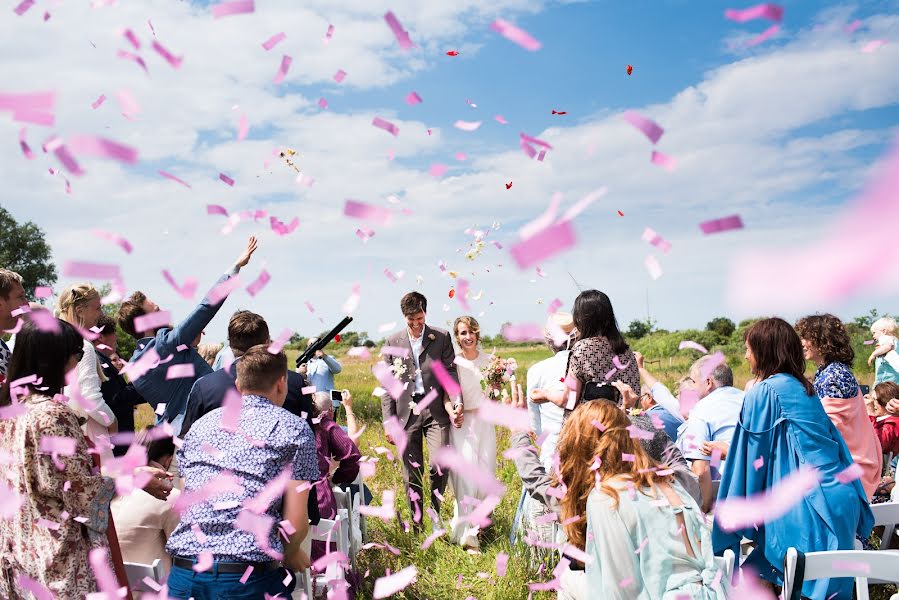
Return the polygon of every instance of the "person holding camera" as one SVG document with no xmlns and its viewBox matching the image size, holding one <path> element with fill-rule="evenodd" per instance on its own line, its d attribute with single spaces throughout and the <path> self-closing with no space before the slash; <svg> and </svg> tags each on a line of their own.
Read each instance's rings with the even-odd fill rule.
<svg viewBox="0 0 899 600">
<path fill-rule="evenodd" d="M 327 392 L 335 389 L 334 375 L 338 374 L 342 371 L 342 367 L 338 361 L 325 353 L 322 348 L 314 353 L 314 357 L 306 363 L 299 366 L 297 372 L 305 376 L 309 385 L 316 387 L 316 392 Z M 319 338 L 313 337 L 308 341 L 307 349 L 320 340 Z M 332 404 L 335 409 L 340 405 L 340 401 L 332 397 Z"/>
</svg>

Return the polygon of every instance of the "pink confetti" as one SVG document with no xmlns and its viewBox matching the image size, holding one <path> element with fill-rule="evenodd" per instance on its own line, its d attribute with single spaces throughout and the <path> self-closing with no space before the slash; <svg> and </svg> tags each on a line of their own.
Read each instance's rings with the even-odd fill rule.
<svg viewBox="0 0 899 600">
<path fill-rule="evenodd" d="M 397 126 L 390 122 L 383 119 L 379 117 L 375 117 L 372 122 L 373 126 L 380 128 L 390 133 L 395 137 L 398 136 L 399 130 Z"/>
<path fill-rule="evenodd" d="M 444 392 L 452 398 L 459 396 L 461 392 L 459 385 L 455 379 L 454 380 L 443 364 L 439 361 L 431 362 L 432 370 Z"/>
<path fill-rule="evenodd" d="M 886 40 L 873 40 L 864 45 L 861 50 L 862 53 L 872 53 L 874 52 L 887 43 Z"/>
<path fill-rule="evenodd" d="M 19 136 L 19 141 L 20 147 L 23 153 L 27 160 L 32 160 L 36 158 L 26 141 L 26 136 L 27 128 L 24 127 L 20 129 Z"/>
<path fill-rule="evenodd" d="M 106 98 L 105 94 L 101 94 L 91 105 L 92 109 L 96 110 L 98 108 L 105 102 Z"/>
<path fill-rule="evenodd" d="M 479 421 L 501 426 L 509 429 L 513 431 L 526 431 L 530 430 L 530 418 L 527 409 L 516 408 L 510 405 L 489 401 L 483 401 L 478 411 L 478 417 Z"/>
<path fill-rule="evenodd" d="M 622 117 L 643 133 L 653 144 L 657 143 L 664 133 L 664 129 L 654 122 L 644 117 L 633 111 L 626 111 Z"/>
<path fill-rule="evenodd" d="M 348 217 L 356 218 L 383 225 L 389 224 L 392 219 L 392 212 L 386 208 L 374 206 L 351 199 L 346 199 L 344 209 L 344 215 Z"/>
<path fill-rule="evenodd" d="M 393 33 L 399 45 L 404 51 L 414 47 L 414 44 L 412 43 L 408 33 L 402 26 L 392 11 L 388 11 L 384 16 L 385 21 Z"/>
<path fill-rule="evenodd" d="M 295 231 L 299 224 L 299 220 L 297 216 L 288 224 L 283 223 L 275 217 L 270 217 L 270 227 L 277 235 L 282 236 L 287 235 Z"/>
<path fill-rule="evenodd" d="M 463 152 L 457 152 L 455 155 L 455 159 L 459 161 L 463 161 L 467 160 L 467 155 Z M 494 242 L 495 246 L 499 242 Z M 500 244 L 499 248 L 501 249 L 502 246 Z"/>
<path fill-rule="evenodd" d="M 501 124 L 505 125 L 509 123 L 508 122 L 502 115 L 497 115 L 493 118 Z"/>
<path fill-rule="evenodd" d="M 141 45 L 139 40 L 132 30 L 126 28 L 122 33 L 122 34 L 134 48 L 136 50 L 140 50 Z"/>
<path fill-rule="evenodd" d="M 322 110 L 326 109 L 328 105 L 328 101 L 324 98 L 320 98 L 318 101 L 318 105 Z"/>
<path fill-rule="evenodd" d="M 836 474 L 835 478 L 841 483 L 848 484 L 862 477 L 864 473 L 862 467 L 858 464 L 853 462 L 851 465 L 842 471 Z"/>
<path fill-rule="evenodd" d="M 175 56 L 166 48 L 156 40 L 154 39 L 152 43 L 152 48 L 175 69 L 178 69 L 181 65 L 183 59 Z"/>
<path fill-rule="evenodd" d="M 529 144 L 523 140 L 520 140 L 520 146 L 524 152 L 528 157 L 532 159 L 536 157 L 537 153 L 536 149 Z"/>
<path fill-rule="evenodd" d="M 493 30 L 509 40 L 529 51 L 538 51 L 542 46 L 542 44 L 525 31 L 502 19 L 496 19 L 490 26 Z"/>
<path fill-rule="evenodd" d="M 362 228 L 357 228 L 355 232 L 356 236 L 360 238 L 365 244 L 375 235 L 375 231 L 369 228 L 365 227 L 360 227 Z"/>
<path fill-rule="evenodd" d="M 69 144 L 75 154 L 99 157 L 109 158 L 130 164 L 134 164 L 138 162 L 137 151 L 133 148 L 103 138 L 85 135 L 76 135 L 71 137 Z"/>
<path fill-rule="evenodd" d="M 198 282 L 196 278 L 188 277 L 182 286 L 178 284 L 168 270 L 163 270 L 162 274 L 164 278 L 175 291 L 182 297 L 186 299 L 192 299 L 196 292 Z"/>
<path fill-rule="evenodd" d="M 246 289 L 248 294 L 253 297 L 265 287 L 270 280 L 270 275 L 264 268 L 260 273 L 256 280 L 249 284 Z"/>
<path fill-rule="evenodd" d="M 290 68 L 292 61 L 292 57 L 287 55 L 283 55 L 281 61 L 280 66 L 273 80 L 273 84 L 279 84 L 283 82 Z"/>
<path fill-rule="evenodd" d="M 142 57 L 132 53 L 119 49 L 117 52 L 117 56 L 124 59 L 129 60 L 138 64 L 148 75 L 148 69 L 146 64 Z"/>
<path fill-rule="evenodd" d="M 686 348 L 697 350 L 704 354 L 708 354 L 708 350 L 704 347 L 696 342 L 689 340 L 685 340 L 680 342 L 678 350 L 688 349 Z"/>
<path fill-rule="evenodd" d="M 570 222 L 561 222 L 547 227 L 530 237 L 511 246 L 509 250 L 520 269 L 527 269 L 541 263 L 565 250 L 572 248 L 576 243 L 574 232 Z"/>
<path fill-rule="evenodd" d="M 118 265 L 73 261 L 66 261 L 63 266 L 63 277 L 106 280 L 112 280 L 121 279 L 120 269 Z"/>
<path fill-rule="evenodd" d="M 194 365 L 191 363 L 184 363 L 182 364 L 174 364 L 169 366 L 166 372 L 166 378 L 167 380 L 183 378 L 193 378 L 195 375 Z"/>
<path fill-rule="evenodd" d="M 192 567 L 195 572 L 199 573 L 207 571 L 212 568 L 214 560 L 212 552 L 206 551 L 201 551 L 196 562 Z M 233 4 L 237 2 L 225 3 L 228 4 Z M 244 0 L 236 0 L 241 2 Z M 250 0 L 251 4 L 252 0 Z"/>
<path fill-rule="evenodd" d="M 422 399 L 421 401 L 417 403 L 416 409 L 418 414 L 426 408 L 440 395 L 436 388 L 432 388 Z"/>
<path fill-rule="evenodd" d="M 94 573 L 99 591 L 104 593 L 107 598 L 116 598 L 119 587 L 117 580 L 107 556 L 107 549 L 103 547 L 94 548 L 89 551 L 89 562 Z"/>
<path fill-rule="evenodd" d="M 223 2 L 212 6 L 212 16 L 216 19 L 226 16 L 239 14 L 252 13 L 255 9 L 254 0 L 232 0 L 227 2 Z"/>
<path fill-rule="evenodd" d="M 722 453 L 721 449 L 716 447 L 712 450 L 710 464 L 710 468 L 718 469 L 720 465 L 721 461 Z"/>
<path fill-rule="evenodd" d="M 436 529 L 432 534 L 427 537 L 420 547 L 421 550 L 425 550 L 431 546 L 438 538 L 446 534 L 446 529 Z"/>
<path fill-rule="evenodd" d="M 674 158 L 660 152 L 653 151 L 651 155 L 651 162 L 663 168 L 669 172 L 674 172 L 677 166 L 677 162 Z"/>
<path fill-rule="evenodd" d="M 39 299 L 48 298 L 53 295 L 53 291 L 51 287 L 45 286 L 37 286 L 34 290 L 34 294 L 35 298 Z"/>
<path fill-rule="evenodd" d="M 413 105 L 417 104 L 422 103 L 422 100 L 418 93 L 413 91 L 406 95 L 405 102 L 409 105 Z"/>
<path fill-rule="evenodd" d="M 219 174 L 219 179 L 228 185 L 233 187 L 235 182 L 232 178 L 222 173 Z"/>
<path fill-rule="evenodd" d="M 97 237 L 110 241 L 122 248 L 125 252 L 129 254 L 132 252 L 133 248 L 132 244 L 125 238 L 116 234 L 100 230 L 93 230 L 92 234 Z"/>
<path fill-rule="evenodd" d="M 729 497 L 719 500 L 715 508 L 715 518 L 724 531 L 730 531 L 751 527 L 778 519 L 804 498 L 807 493 L 819 485 L 820 475 L 816 469 L 801 468 L 783 479 L 773 487 L 761 493 L 748 497 Z"/>
<path fill-rule="evenodd" d="M 699 400 L 699 396 L 697 391 L 693 389 L 682 389 L 679 394 L 678 397 L 681 412 L 684 417 L 688 416 L 692 409 Z"/>
<path fill-rule="evenodd" d="M 711 373 L 719 366 L 726 363 L 726 357 L 720 350 L 707 359 L 702 366 L 700 377 L 703 381 L 710 377 Z"/>
<path fill-rule="evenodd" d="M 621 453 L 621 460 L 625 462 L 634 462 L 635 458 L 633 454 L 627 453 Z"/>
<path fill-rule="evenodd" d="M 401 591 L 413 583 L 417 577 L 417 569 L 413 564 L 401 570 L 396 573 L 379 578 L 375 582 L 373 594 L 374 599 L 377 600 L 391 596 Z"/>
<path fill-rule="evenodd" d="M 346 78 L 347 74 L 343 69 L 340 69 L 334 74 L 333 79 L 338 83 L 342 83 L 345 78 Z"/>
<path fill-rule="evenodd" d="M 325 40 L 326 42 L 332 39 L 335 29 L 334 25 L 329 24 L 328 28 L 326 32 Z"/>
<path fill-rule="evenodd" d="M 269 39 L 262 43 L 262 47 L 267 51 L 269 51 L 286 38 L 286 33 L 282 31 L 270 37 Z"/>
<path fill-rule="evenodd" d="M 247 137 L 249 129 L 249 125 L 248 118 L 242 114 L 239 119 L 236 137 L 237 141 L 242 141 Z"/>
<path fill-rule="evenodd" d="M 380 384 L 392 398 L 397 399 L 402 395 L 403 389 L 403 384 L 395 377 L 393 372 L 388 365 L 378 361 L 372 368 L 372 372 L 378 380 Z"/>
<path fill-rule="evenodd" d="M 663 274 L 663 271 L 658 261 L 655 256 L 651 255 L 647 255 L 644 260 L 644 265 L 650 275 L 651 279 L 656 280 L 660 278 Z"/>
<path fill-rule="evenodd" d="M 294 333 L 291 329 L 285 328 L 279 335 L 270 345 L 267 351 L 273 354 L 278 354 L 289 341 Z"/>
<path fill-rule="evenodd" d="M 185 181 L 165 171 L 158 171 L 158 174 L 166 178 L 176 182 L 188 188 L 188 189 L 192 189 L 190 185 Z"/>
<path fill-rule="evenodd" d="M 724 14 L 727 19 L 740 23 L 761 18 L 773 21 L 782 21 L 784 9 L 779 5 L 772 3 L 764 3 L 745 9 L 727 9 Z"/>
<path fill-rule="evenodd" d="M 511 342 L 542 341 L 544 337 L 542 326 L 531 323 L 527 323 L 522 325 L 504 324 L 501 330 L 502 337 Z"/>
<path fill-rule="evenodd" d="M 469 121 L 458 120 L 454 123 L 454 127 L 463 131 L 470 132 L 477 130 L 481 126 L 482 122 L 478 121 L 469 122 Z"/>
<path fill-rule="evenodd" d="M 642 239 L 652 245 L 660 249 L 664 253 L 669 253 L 671 249 L 671 244 L 650 228 L 647 227 L 643 232 Z"/>
<path fill-rule="evenodd" d="M 140 113 L 141 109 L 139 104 L 130 91 L 123 89 L 115 93 L 124 117 L 131 118 Z"/>
<path fill-rule="evenodd" d="M 549 143 L 524 133 L 520 133 L 519 135 L 522 140 L 529 143 L 549 149 L 553 148 Z"/>
<path fill-rule="evenodd" d="M 745 42 L 745 47 L 751 47 L 759 44 L 767 40 L 779 32 L 780 28 L 780 24 L 774 24 L 758 35 Z"/>
<path fill-rule="evenodd" d="M 753 462 L 754 471 L 758 471 L 764 464 L 764 456 L 760 456 L 755 460 Z"/>
<path fill-rule="evenodd" d="M 25 14 L 35 3 L 35 0 L 23 0 L 15 7 L 14 11 L 16 15 L 21 16 Z"/>
<path fill-rule="evenodd" d="M 699 227 L 706 235 L 715 233 L 719 233 L 730 230 L 742 229 L 744 225 L 740 216 L 739 214 L 700 223 Z"/>
<path fill-rule="evenodd" d="M 429 170 L 429 174 L 434 177 L 442 177 L 448 171 L 448 166 L 444 164 L 440 163 L 435 163 L 430 166 Z"/>
<path fill-rule="evenodd" d="M 140 333 L 157 329 L 171 325 L 172 321 L 170 311 L 158 311 L 139 316 L 134 319 L 134 330 Z"/>
<path fill-rule="evenodd" d="M 254 569 L 254 565 L 249 565 L 251 566 L 248 566 L 239 580 L 241 584 L 245 584 L 247 580 L 248 580 Z"/>
<path fill-rule="evenodd" d="M 502 577 L 506 575 L 509 558 L 509 555 L 505 553 L 501 552 L 496 555 L 496 572 L 497 576 Z"/>
</svg>

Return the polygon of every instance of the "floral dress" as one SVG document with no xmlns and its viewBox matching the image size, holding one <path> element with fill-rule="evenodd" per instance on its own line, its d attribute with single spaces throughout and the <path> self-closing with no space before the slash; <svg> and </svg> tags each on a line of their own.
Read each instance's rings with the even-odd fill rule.
<svg viewBox="0 0 899 600">
<path fill-rule="evenodd" d="M 0 517 L 0 597 L 14 599 L 30 597 L 23 589 L 20 578 L 27 577 L 50 590 L 60 600 L 84 598 L 86 594 L 97 591 L 97 583 L 87 555 L 94 548 L 108 548 L 106 531 L 109 520 L 109 505 L 115 490 L 114 480 L 93 474 L 88 446 L 75 413 L 66 405 L 43 395 L 30 395 L 22 401 L 26 411 L 14 418 L 0 421 L 0 451 L 6 464 L 0 476 L 0 492 L 6 499 Z M 11 504 L 19 509 L 8 510 Z M 51 456 L 51 447 L 57 450 Z"/>
</svg>

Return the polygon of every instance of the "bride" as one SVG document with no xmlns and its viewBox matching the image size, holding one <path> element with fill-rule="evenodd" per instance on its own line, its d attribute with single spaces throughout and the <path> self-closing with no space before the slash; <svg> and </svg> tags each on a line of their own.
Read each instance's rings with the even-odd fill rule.
<svg viewBox="0 0 899 600">
<path fill-rule="evenodd" d="M 479 351 L 480 327 L 476 319 L 470 316 L 462 316 L 455 320 L 453 328 L 455 339 L 462 353 L 457 355 L 457 370 L 464 403 L 464 419 L 461 428 L 451 428 L 451 443 L 466 460 L 493 474 L 496 470 L 496 435 L 494 426 L 479 419 L 476 415 L 481 404 L 488 401 L 481 387 L 481 368 L 489 363 L 489 356 Z M 463 474 L 450 473 L 450 481 L 455 497 L 450 539 L 467 549 L 478 550 L 479 527 L 465 521 L 465 517 L 488 495 Z"/>
</svg>

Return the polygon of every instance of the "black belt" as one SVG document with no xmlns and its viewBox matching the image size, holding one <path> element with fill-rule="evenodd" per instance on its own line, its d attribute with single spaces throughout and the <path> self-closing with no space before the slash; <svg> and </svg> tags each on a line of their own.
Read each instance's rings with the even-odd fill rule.
<svg viewBox="0 0 899 600">
<path fill-rule="evenodd" d="M 280 561 L 254 562 L 233 562 L 215 561 L 213 570 L 217 569 L 219 573 L 244 573 L 248 567 L 253 567 L 253 573 L 261 573 L 277 569 L 282 566 Z M 176 556 L 172 558 L 172 565 L 182 568 L 192 569 L 197 561 L 193 559 Z"/>
</svg>

